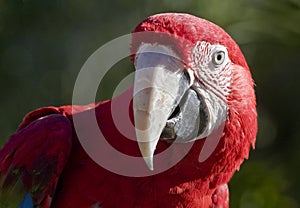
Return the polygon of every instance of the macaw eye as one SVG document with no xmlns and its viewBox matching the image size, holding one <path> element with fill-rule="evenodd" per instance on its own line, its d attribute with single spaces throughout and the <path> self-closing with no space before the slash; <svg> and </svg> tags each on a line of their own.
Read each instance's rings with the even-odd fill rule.
<svg viewBox="0 0 300 208">
<path fill-rule="evenodd" d="M 223 51 L 218 51 L 214 53 L 212 57 L 212 62 L 215 66 L 219 66 L 219 65 L 223 64 L 223 63 L 225 59 L 225 52 Z"/>
</svg>

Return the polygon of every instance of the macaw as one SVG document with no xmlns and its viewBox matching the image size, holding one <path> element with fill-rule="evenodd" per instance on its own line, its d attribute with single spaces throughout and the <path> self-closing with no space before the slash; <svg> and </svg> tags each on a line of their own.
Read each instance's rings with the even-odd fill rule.
<svg viewBox="0 0 300 208">
<path fill-rule="evenodd" d="M 254 149 L 257 130 L 257 117 L 254 85 L 248 65 L 239 47 L 225 31 L 213 23 L 189 14 L 173 13 L 164 13 L 151 16 L 142 21 L 133 31 L 131 47 L 132 59 L 136 69 L 133 87 L 111 100 L 85 105 L 73 105 L 57 107 L 51 106 L 38 109 L 26 115 L 16 131 L 8 140 L 0 152 L 0 207 L 45 207 L 63 208 L 71 207 L 132 208 L 190 208 L 229 207 L 229 192 L 227 184 L 244 159 L 248 158 L 251 145 Z M 147 174 L 139 176 L 131 176 L 119 174 L 100 165 L 93 158 L 102 155 L 97 150 L 99 140 L 86 137 L 85 141 L 95 150 L 92 158 L 83 146 L 74 122 L 75 117 L 83 120 L 83 126 L 79 133 L 89 132 L 89 122 L 84 120 L 93 110 L 100 129 L 106 141 L 115 149 L 125 155 L 130 155 L 142 161 L 131 168 L 132 173 L 141 169 Z M 135 127 L 126 129 L 136 137 L 136 141 L 127 138 L 118 128 L 114 121 L 116 116 L 121 122 L 123 117 L 112 111 L 113 104 L 121 111 L 125 111 Z M 126 165 L 119 161 L 117 156 L 111 154 L 106 158 L 97 158 L 110 163 L 118 164 L 121 170 L 126 170 Z M 163 171 L 155 172 L 158 168 L 170 165 Z M 137 35 L 149 31 L 152 35 Z M 163 158 L 156 156 L 167 151 Z M 177 158 L 184 151 L 184 157 Z M 129 108 L 124 107 L 129 100 Z"/>
</svg>

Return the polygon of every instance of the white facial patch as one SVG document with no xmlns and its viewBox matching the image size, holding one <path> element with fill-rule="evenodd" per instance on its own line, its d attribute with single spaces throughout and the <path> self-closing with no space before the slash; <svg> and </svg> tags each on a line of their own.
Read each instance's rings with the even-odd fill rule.
<svg viewBox="0 0 300 208">
<path fill-rule="evenodd" d="M 195 71 L 195 73 L 200 82 L 209 90 L 213 92 L 222 99 L 226 100 L 226 96 L 230 93 L 231 74 L 231 70 L 229 66 L 231 64 L 226 47 L 219 45 L 213 45 L 204 41 L 202 41 L 197 43 L 193 50 L 193 54 L 190 60 L 190 65 Z M 223 54 L 223 60 L 221 64 L 216 64 L 215 62 L 218 58 L 218 54 Z"/>
<path fill-rule="evenodd" d="M 195 81 L 193 87 L 201 97 L 204 105 L 207 112 L 208 120 L 207 126 L 205 130 L 199 137 L 202 138 L 206 137 L 219 127 L 224 124 L 226 120 L 228 111 L 226 99 L 230 92 L 230 87 L 231 83 L 232 73 L 230 65 L 232 64 L 228 56 L 228 52 L 225 46 L 219 45 L 213 45 L 207 42 L 203 41 L 197 43 L 193 50 L 193 54 L 190 58 L 190 65 L 195 72 L 196 78 L 199 81 Z"/>
</svg>

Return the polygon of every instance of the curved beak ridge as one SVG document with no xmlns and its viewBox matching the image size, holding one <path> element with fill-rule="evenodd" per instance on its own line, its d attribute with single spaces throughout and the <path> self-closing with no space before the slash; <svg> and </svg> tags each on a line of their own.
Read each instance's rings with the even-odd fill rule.
<svg viewBox="0 0 300 208">
<path fill-rule="evenodd" d="M 140 151 L 149 169 L 153 171 L 153 158 L 155 150 L 161 134 L 165 126 L 168 119 L 178 104 L 185 91 L 187 90 L 188 85 L 182 88 L 181 82 L 183 74 L 183 64 L 176 58 L 159 53 L 147 52 L 149 53 L 140 53 L 135 62 L 136 72 L 135 72 L 133 108 L 136 136 Z"/>
</svg>

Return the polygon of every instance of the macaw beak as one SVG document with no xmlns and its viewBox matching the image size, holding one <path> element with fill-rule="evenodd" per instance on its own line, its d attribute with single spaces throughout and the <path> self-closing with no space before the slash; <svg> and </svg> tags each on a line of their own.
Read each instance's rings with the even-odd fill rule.
<svg viewBox="0 0 300 208">
<path fill-rule="evenodd" d="M 184 94 L 190 85 L 190 81 L 185 72 L 183 62 L 168 51 L 165 47 L 159 48 L 160 47 L 150 45 L 139 50 L 135 62 L 136 71 L 135 74 L 134 88 L 133 107 L 134 118 L 137 140 L 141 154 L 150 170 L 153 170 L 153 158 L 156 147 L 168 119 L 179 103 Z"/>
</svg>

